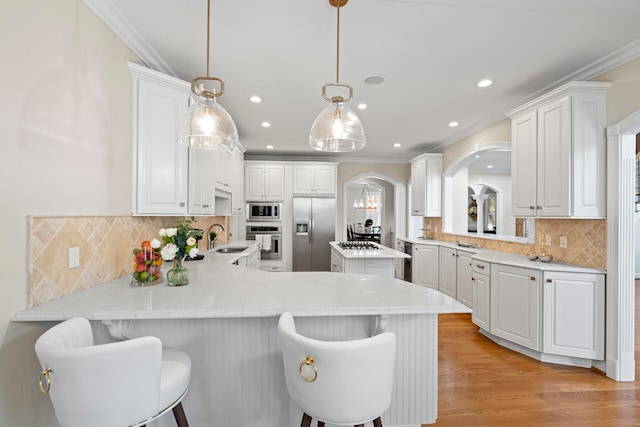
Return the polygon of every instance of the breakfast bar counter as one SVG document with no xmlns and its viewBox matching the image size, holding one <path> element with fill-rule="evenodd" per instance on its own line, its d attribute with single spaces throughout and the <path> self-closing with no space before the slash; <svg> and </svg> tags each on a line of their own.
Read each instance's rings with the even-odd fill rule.
<svg viewBox="0 0 640 427">
<path fill-rule="evenodd" d="M 164 345 L 180 348 L 190 354 L 193 363 L 192 384 L 183 404 L 192 425 L 291 426 L 299 423 L 301 412 L 289 398 L 285 385 L 277 333 L 278 316 L 285 311 L 293 312 L 299 332 L 318 339 L 343 340 L 363 338 L 383 330 L 395 332 L 398 344 L 392 406 L 383 416 L 384 426 L 417 426 L 435 422 L 437 414 L 437 317 L 439 313 L 471 312 L 467 307 L 437 291 L 395 279 L 381 276 L 324 272 L 269 273 L 231 264 L 243 254 L 205 253 L 204 259 L 187 263 L 190 273 L 190 283 L 182 287 L 170 287 L 165 283 L 147 287 L 130 286 L 130 277 L 123 277 L 15 314 L 13 321 L 43 322 L 44 329 L 62 320 L 78 316 L 89 318 L 96 329 L 97 340 L 110 341 L 148 335 L 159 336 Z M 171 425 L 169 416 L 156 422 L 155 426 Z"/>
</svg>

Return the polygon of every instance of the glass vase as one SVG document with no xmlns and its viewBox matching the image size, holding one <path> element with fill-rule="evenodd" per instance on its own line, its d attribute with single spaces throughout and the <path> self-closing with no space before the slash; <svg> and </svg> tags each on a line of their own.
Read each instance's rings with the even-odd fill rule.
<svg viewBox="0 0 640 427">
<path fill-rule="evenodd" d="M 133 259 L 134 262 L 131 285 L 134 286 L 150 286 L 163 282 L 162 269 L 163 261 L 159 251 L 160 250 L 152 249 L 148 241 L 144 241 L 141 246 L 141 249 L 135 249 Z"/>
<path fill-rule="evenodd" d="M 189 272 L 188 268 L 184 267 L 184 258 L 180 258 L 176 257 L 173 261 L 173 268 L 169 270 L 166 274 L 167 280 L 169 286 L 181 286 L 189 284 Z"/>
</svg>

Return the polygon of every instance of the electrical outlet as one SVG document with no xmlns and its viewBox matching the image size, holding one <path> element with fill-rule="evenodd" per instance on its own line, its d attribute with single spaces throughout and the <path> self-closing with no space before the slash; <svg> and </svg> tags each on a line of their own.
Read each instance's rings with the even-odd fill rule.
<svg viewBox="0 0 640 427">
<path fill-rule="evenodd" d="M 79 267 L 80 263 L 80 254 L 79 247 L 72 247 L 74 248 L 69 248 L 68 253 L 68 262 L 69 268 L 75 268 Z"/>
<path fill-rule="evenodd" d="M 550 235 L 545 235 L 545 245 L 547 246 L 551 246 L 552 244 L 552 236 Z"/>
<path fill-rule="evenodd" d="M 426 231 L 431 231 L 431 224 L 427 224 L 426 227 Z"/>
<path fill-rule="evenodd" d="M 568 244 L 568 241 L 566 236 L 560 236 L 559 241 L 561 249 L 562 248 L 567 248 Z"/>
</svg>

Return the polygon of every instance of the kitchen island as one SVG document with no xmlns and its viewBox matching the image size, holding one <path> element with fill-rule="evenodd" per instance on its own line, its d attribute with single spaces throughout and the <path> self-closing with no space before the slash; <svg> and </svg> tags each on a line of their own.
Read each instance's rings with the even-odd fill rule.
<svg viewBox="0 0 640 427">
<path fill-rule="evenodd" d="M 72 317 L 83 316 L 93 321 L 97 343 L 148 335 L 158 336 L 165 345 L 183 349 L 192 357 L 193 368 L 191 387 L 183 403 L 192 425 L 291 426 L 299 424 L 301 412 L 289 399 L 283 375 L 281 355 L 277 337 L 277 318 L 284 310 L 293 312 L 299 332 L 318 339 L 339 340 L 362 338 L 383 330 L 395 332 L 398 344 L 393 396 L 390 409 L 383 416 L 384 426 L 417 426 L 436 422 L 437 413 L 437 329 L 439 313 L 470 312 L 467 307 L 437 291 L 383 276 L 318 272 L 270 273 L 234 265 L 243 253 L 205 253 L 205 259 L 188 263 L 191 274 L 190 285 L 170 288 L 166 283 L 148 287 L 131 287 L 128 275 L 16 314 L 12 321 L 43 322 L 43 328 Z M 172 426 L 172 417 L 162 417 L 153 426 Z"/>
<path fill-rule="evenodd" d="M 331 250 L 331 271 L 334 272 L 368 274 L 373 274 L 391 277 L 395 277 L 395 267 L 397 259 L 412 258 L 407 254 L 379 244 L 374 242 L 366 241 L 349 241 L 347 242 L 330 242 Z"/>
</svg>

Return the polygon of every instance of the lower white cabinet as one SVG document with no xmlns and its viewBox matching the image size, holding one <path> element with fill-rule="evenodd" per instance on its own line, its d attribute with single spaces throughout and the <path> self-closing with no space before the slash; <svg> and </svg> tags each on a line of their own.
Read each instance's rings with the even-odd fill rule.
<svg viewBox="0 0 640 427">
<path fill-rule="evenodd" d="M 544 272 L 543 296 L 543 352 L 552 354 L 600 360 L 604 360 L 605 346 L 605 282 L 603 274 L 552 272 Z"/>
<path fill-rule="evenodd" d="M 483 261 L 473 260 L 472 287 L 472 322 L 484 330 L 490 331 L 491 302 L 490 298 L 491 294 L 490 273 L 490 264 Z"/>
<path fill-rule="evenodd" d="M 438 290 L 439 288 L 439 245 L 414 244 L 413 247 L 412 272 L 412 282 L 416 284 Z"/>
<path fill-rule="evenodd" d="M 473 306 L 472 263 L 472 257 L 473 253 L 459 250 L 457 252 L 456 274 L 457 294 L 457 300 L 469 307 Z"/>
<path fill-rule="evenodd" d="M 380 276 L 391 277 L 395 277 L 395 258 L 357 257 L 344 257 L 339 251 L 332 247 L 331 250 L 331 271 L 343 273 L 368 274 L 372 274 Z"/>
<path fill-rule="evenodd" d="M 457 253 L 456 249 L 445 247 L 440 247 L 439 257 L 439 291 L 455 299 L 457 298 Z"/>
<path fill-rule="evenodd" d="M 498 264 L 492 264 L 491 269 L 491 333 L 515 343 L 537 351 L 541 351 L 540 338 L 540 309 L 541 295 L 540 278 L 541 272 L 537 270 Z"/>
<path fill-rule="evenodd" d="M 259 246 L 255 246 L 249 254 L 238 259 L 237 264 L 243 266 L 254 269 L 259 269 L 261 265 L 260 264 L 261 259 L 260 254 Z"/>
</svg>

